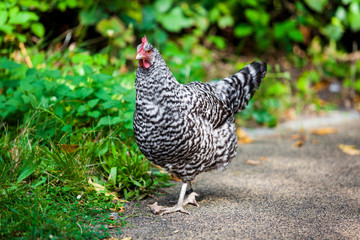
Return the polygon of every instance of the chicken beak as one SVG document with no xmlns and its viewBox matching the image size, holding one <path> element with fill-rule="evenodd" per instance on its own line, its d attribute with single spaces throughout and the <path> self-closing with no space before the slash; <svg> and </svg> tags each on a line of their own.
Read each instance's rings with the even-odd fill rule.
<svg viewBox="0 0 360 240">
<path fill-rule="evenodd" d="M 145 58 L 145 57 L 144 53 L 138 53 L 136 56 L 136 60 L 146 59 Z"/>
</svg>

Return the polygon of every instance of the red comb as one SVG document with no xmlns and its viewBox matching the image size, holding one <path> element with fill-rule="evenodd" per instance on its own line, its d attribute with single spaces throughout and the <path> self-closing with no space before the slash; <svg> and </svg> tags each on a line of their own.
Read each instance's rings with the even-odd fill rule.
<svg viewBox="0 0 360 240">
<path fill-rule="evenodd" d="M 144 35 L 143 39 L 142 37 L 142 42 L 143 44 L 148 43 L 146 36 Z"/>
<path fill-rule="evenodd" d="M 148 42 L 145 35 L 144 36 L 142 39 L 142 44 L 139 50 L 139 52 L 144 50 L 143 49 L 143 48 L 146 43 L 148 43 Z"/>
</svg>

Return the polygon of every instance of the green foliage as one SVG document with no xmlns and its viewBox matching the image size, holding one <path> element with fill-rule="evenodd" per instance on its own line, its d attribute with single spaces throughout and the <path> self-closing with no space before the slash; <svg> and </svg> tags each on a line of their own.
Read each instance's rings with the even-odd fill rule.
<svg viewBox="0 0 360 240">
<path fill-rule="evenodd" d="M 266 79 L 238 120 L 274 127 L 282 119 L 285 112 L 294 108 L 298 114 L 308 104 L 315 104 L 317 108 L 321 107 L 312 86 L 326 79 L 343 80 L 344 87 L 360 91 L 360 63 L 353 61 L 343 61 L 347 52 L 356 50 L 356 40 L 348 36 L 359 34 L 360 26 L 360 1 L 330 1 L 326 0 L 302 1 L 228 0 L 221 2 L 202 0 L 191 2 L 180 0 L 131 1 L 37 0 L 5 0 L 0 3 L 0 132 L 0 205 L 1 224 L 0 237 L 14 236 L 18 238 L 62 238 L 98 238 L 110 236 L 103 230 L 104 235 L 96 236 L 94 228 L 84 226 L 108 223 L 108 215 L 101 219 L 100 214 L 108 214 L 110 208 L 118 207 L 104 193 L 109 191 L 120 197 L 128 199 L 140 199 L 156 192 L 156 188 L 168 186 L 169 177 L 162 171 L 152 167 L 136 147 L 132 130 L 132 118 L 135 105 L 135 93 L 134 86 L 136 45 L 144 34 L 159 49 L 177 79 L 182 83 L 211 80 L 222 76 L 223 66 L 228 67 L 229 74 L 245 65 L 238 56 L 251 53 L 272 60 L 274 68 L 270 66 Z M 60 12 L 67 16 L 60 23 L 53 18 Z M 88 179 L 105 188 L 100 193 Z M 296 66 L 284 66 L 285 58 Z M 124 225 L 122 217 L 116 224 Z M 291 78 L 294 71 L 298 79 Z M 305 66 L 310 67 L 305 70 L 298 69 Z M 48 22 L 59 24 L 55 27 Z M 57 28 L 66 32 L 58 33 Z"/>
<path fill-rule="evenodd" d="M 5 36 L 10 39 L 16 39 L 21 42 L 26 42 L 27 40 L 26 35 L 25 35 L 17 30 L 17 26 L 21 26 L 22 30 L 29 30 L 38 37 L 43 37 L 45 32 L 44 26 L 38 21 L 39 17 L 35 12 L 25 10 L 22 6 L 17 6 L 16 1 L 6 0 L 0 3 L 0 33 L 4 33 L 0 37 L 0 44 L 3 40 Z"/>
<path fill-rule="evenodd" d="M 110 236 L 107 231 L 101 233 L 93 226 L 115 223 L 121 226 L 125 224 L 123 217 L 116 221 L 109 222 L 110 208 L 117 208 L 123 205 L 111 201 L 111 198 L 96 194 L 87 184 L 87 178 L 92 171 L 90 163 L 94 158 L 93 152 L 96 148 L 95 143 L 90 150 L 85 146 L 92 142 L 88 140 L 74 152 L 68 152 L 56 144 L 46 144 L 43 139 L 36 139 L 36 127 L 30 127 L 30 120 L 18 129 L 21 131 L 12 138 L 10 130 L 3 126 L 1 130 L 5 132 L 0 138 L 0 190 L 0 216 L 0 237 L 30 239 L 36 238 L 45 239 L 54 237 L 71 238 L 89 238 L 94 239 L 101 236 Z"/>
<path fill-rule="evenodd" d="M 302 95 L 306 97 L 307 96 L 311 96 L 314 94 L 312 88 L 311 90 L 311 85 L 320 81 L 320 77 L 317 71 L 304 71 L 298 79 L 296 83 L 297 88 Z"/>
<path fill-rule="evenodd" d="M 170 186 L 168 183 L 169 176 L 154 169 L 149 176 L 149 162 L 138 152 L 134 152 L 135 148 L 128 148 L 121 142 L 115 139 L 114 140 L 106 141 L 100 148 L 99 157 L 103 165 L 102 165 L 105 171 L 106 178 L 111 181 L 108 181 L 109 189 L 113 189 L 120 193 L 126 199 L 140 199 L 145 197 L 149 193 L 154 192 L 155 188 Z"/>
<path fill-rule="evenodd" d="M 23 65 L 17 64 L 6 59 L 0 60 L 0 66 L 3 70 L 2 80 L 0 84 L 5 94 L 0 99 L 0 116 L 3 121 L 10 122 L 14 119 L 21 122 L 29 111 L 39 108 L 61 120 L 53 123 L 47 122 L 49 128 L 61 129 L 61 131 L 70 130 L 76 126 L 80 127 L 85 126 L 110 126 L 119 125 L 129 130 L 132 129 L 132 116 L 134 109 L 134 91 L 133 87 L 129 87 L 129 83 L 134 82 L 134 75 L 125 75 L 121 78 L 114 78 L 106 74 L 98 73 L 94 72 L 92 68 L 85 64 L 71 75 L 64 75 L 58 70 L 51 70 L 39 71 L 35 69 L 28 69 Z M 49 137 L 54 136 L 57 132 L 53 131 Z M 132 133 L 128 133 L 126 137 Z"/>
<path fill-rule="evenodd" d="M 90 178 L 95 179 L 109 191 L 115 191 L 117 196 L 130 199 L 146 197 L 149 193 L 154 193 L 158 187 L 165 187 L 169 178 L 167 174 L 152 169 L 134 144 L 132 126 L 132 116 L 134 109 L 134 74 L 123 74 L 115 77 L 93 70 L 104 63 L 100 54 L 98 58 L 88 58 L 87 54 L 77 53 L 72 61 L 81 64 L 63 67 L 69 74 L 64 74 L 58 70 L 28 68 L 24 65 L 13 62 L 5 58 L 0 59 L 0 89 L 4 94 L 0 95 L 1 122 L 0 149 L 0 189 L 0 199 L 4 199 L 6 208 L 1 208 L 1 225 L 7 225 L 0 232 L 0 237 L 10 234 L 16 236 L 46 238 L 50 235 L 73 238 L 86 237 L 95 239 L 99 230 L 92 227 L 86 227 L 91 220 L 103 224 L 108 218 L 97 220 L 99 211 L 88 217 L 90 213 L 86 206 L 93 208 L 104 208 L 109 211 L 102 203 L 94 204 L 94 199 L 103 197 L 103 193 L 93 194 L 93 186 L 88 182 Z M 74 198 L 84 195 L 89 204 L 81 203 Z M 68 221 L 67 211 L 73 211 L 72 222 Z M 107 171 L 109 166 L 117 170 L 116 174 Z M 55 200 L 59 195 L 68 198 L 62 201 Z M 15 201 L 11 200 L 17 193 L 20 197 Z M 116 224 L 124 225 L 121 218 Z M 117 185 L 112 183 L 115 176 Z M 16 211 L 15 216 L 11 215 L 12 211 Z M 84 63 L 91 63 L 94 68 Z M 103 236 L 110 236 L 105 231 Z M 69 233 L 63 230 L 69 228 Z M 29 198 L 27 192 L 32 193 Z M 85 204 L 84 209 L 80 204 Z M 131 156 L 126 155 L 130 152 Z"/>
<path fill-rule="evenodd" d="M 2 195 L 0 199 L 1 208 L 0 211 L 1 216 L 0 223 L 0 237 L 8 239 L 47 239 L 55 238 L 78 239 L 96 239 L 110 237 L 109 228 L 105 225 L 116 225 L 120 227 L 126 224 L 125 217 L 121 216 L 118 220 L 110 220 L 110 209 L 119 208 L 118 204 L 112 202 L 109 198 L 90 192 L 79 199 L 71 194 L 68 189 L 64 188 L 50 186 L 50 187 L 41 191 L 18 186 L 6 195 Z"/>
<path fill-rule="evenodd" d="M 298 43 L 304 43 L 304 32 L 299 29 L 305 27 L 315 31 L 319 29 L 324 36 L 330 40 L 340 40 L 346 32 L 359 32 L 360 6 L 358 1 L 341 1 L 333 2 L 325 0 L 287 2 L 256 0 L 235 2 L 237 1 L 213 2 L 200 0 L 190 4 L 185 1 L 177 0 L 166 1 L 159 0 L 143 3 L 114 3 L 108 0 L 102 1 L 62 0 L 42 1 L 38 0 L 32 1 L 19 1 L 7 0 L 0 4 L 0 43 L 11 43 L 15 39 L 22 42 L 27 42 L 31 33 L 39 38 L 45 38 L 47 31 L 40 17 L 44 12 L 57 10 L 64 11 L 72 9 L 77 12 L 79 25 L 78 29 L 74 34 L 80 44 L 84 38 L 86 30 L 93 27 L 103 36 L 109 39 L 112 46 L 126 48 L 134 42 L 134 35 L 147 33 L 152 36 L 151 41 L 161 45 L 165 44 L 170 34 L 187 32 L 199 39 L 203 38 L 204 34 L 211 36 L 208 40 L 220 49 L 225 49 L 229 41 L 223 33 L 229 30 L 239 44 L 241 50 L 250 38 L 256 41 L 255 49 L 264 52 L 270 47 L 281 46 L 287 51 L 292 51 L 290 45 Z"/>
<path fill-rule="evenodd" d="M 253 98 L 249 103 L 246 109 L 240 112 L 239 116 L 238 121 L 249 120 L 253 120 L 259 124 L 268 126 L 269 127 L 275 127 L 278 123 L 278 121 L 283 113 L 292 106 L 292 92 L 293 90 L 290 83 L 291 79 L 291 76 L 289 72 L 281 72 L 278 65 L 274 68 L 274 72 L 271 71 L 267 74 L 267 78 L 262 82 L 262 87 L 258 90 Z M 259 98 L 263 98 L 260 102 Z"/>
</svg>

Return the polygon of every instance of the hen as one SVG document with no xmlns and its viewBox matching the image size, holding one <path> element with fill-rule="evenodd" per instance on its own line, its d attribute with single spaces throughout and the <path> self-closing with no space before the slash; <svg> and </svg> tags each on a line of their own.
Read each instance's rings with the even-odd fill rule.
<svg viewBox="0 0 360 240">
<path fill-rule="evenodd" d="M 267 71 L 267 64 L 259 62 L 254 62 L 246 66 L 235 74 L 219 81 L 210 83 L 192 82 L 185 85 L 178 83 L 166 64 L 158 50 L 151 45 L 144 36 L 141 44 L 138 45 L 136 58 L 139 62 L 136 74 L 136 104 L 134 116 L 134 131 L 137 144 L 142 153 L 152 162 L 164 168 L 182 180 L 182 186 L 178 202 L 174 207 L 163 208 L 161 214 L 179 211 L 187 214 L 182 205 L 189 203 L 197 204 L 195 200 L 195 193 L 190 194 L 188 198 L 184 201 L 187 186 L 199 173 L 215 170 L 225 170 L 232 158 L 236 155 L 237 139 L 235 132 L 234 115 L 239 111 L 245 108 L 255 91 L 259 86 Z"/>
</svg>

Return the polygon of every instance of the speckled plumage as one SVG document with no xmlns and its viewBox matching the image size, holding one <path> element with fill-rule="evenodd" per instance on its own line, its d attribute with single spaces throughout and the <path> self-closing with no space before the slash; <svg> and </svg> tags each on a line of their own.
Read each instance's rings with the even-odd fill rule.
<svg viewBox="0 0 360 240">
<path fill-rule="evenodd" d="M 230 161 L 236 154 L 237 138 L 235 133 L 234 116 L 238 111 L 243 110 L 266 74 L 266 63 L 254 62 L 246 66 L 236 74 L 222 80 L 210 83 L 192 82 L 185 85 L 178 83 L 158 51 L 147 43 L 138 47 L 138 51 L 141 46 L 152 51 L 151 66 L 147 68 L 139 66 L 136 73 L 136 107 L 134 115 L 134 131 L 137 144 L 144 155 L 152 162 L 163 167 L 168 171 L 173 173 L 185 183 L 194 179 L 199 173 L 212 170 L 225 170 Z"/>
</svg>

